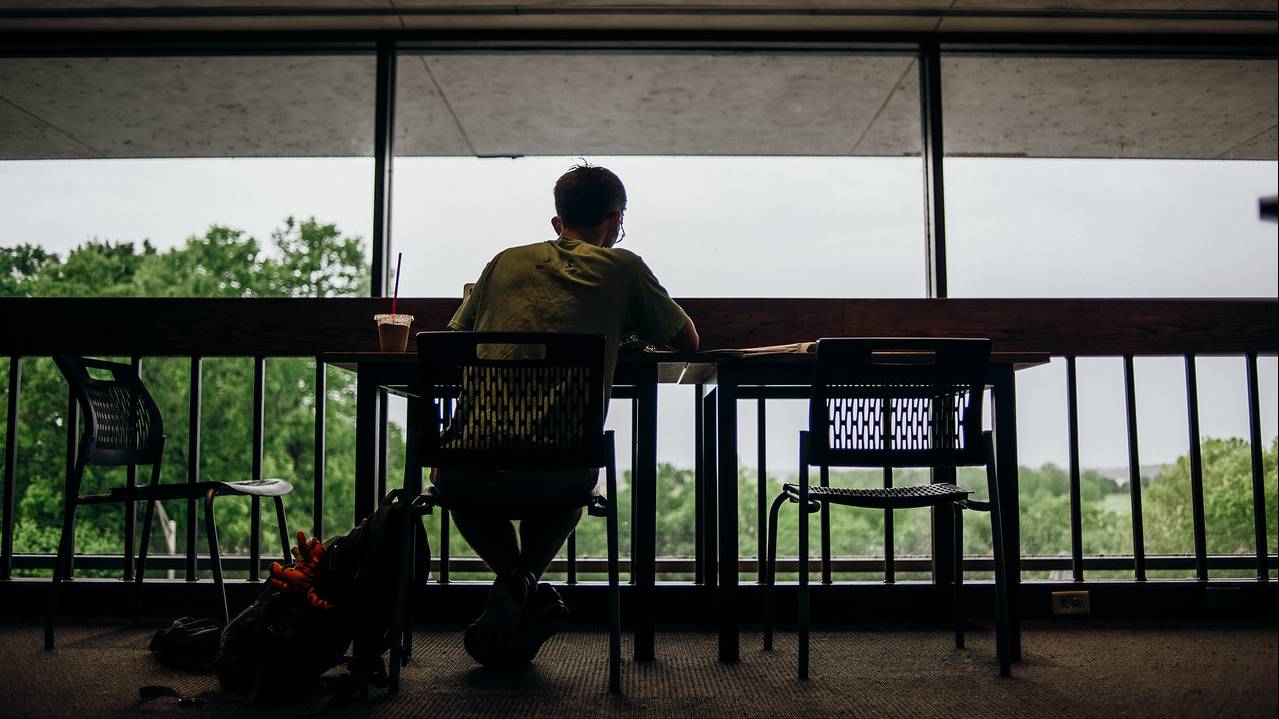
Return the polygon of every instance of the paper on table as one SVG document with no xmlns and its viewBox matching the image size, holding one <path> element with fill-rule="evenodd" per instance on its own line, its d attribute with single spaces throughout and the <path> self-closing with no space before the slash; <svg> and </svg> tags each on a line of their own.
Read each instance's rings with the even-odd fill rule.
<svg viewBox="0 0 1279 719">
<path fill-rule="evenodd" d="M 745 357 L 776 354 L 795 354 L 816 353 L 816 342 L 811 341 L 787 344 L 736 349 L 721 349 L 712 351 L 725 353 Z"/>
</svg>

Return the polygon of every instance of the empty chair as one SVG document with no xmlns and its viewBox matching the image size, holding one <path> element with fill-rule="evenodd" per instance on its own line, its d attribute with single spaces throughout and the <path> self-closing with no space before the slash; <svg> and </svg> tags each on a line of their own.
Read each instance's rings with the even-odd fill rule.
<svg viewBox="0 0 1279 719">
<path fill-rule="evenodd" d="M 416 461 L 428 468 L 478 471 L 606 470 L 606 496 L 590 491 L 555 509 L 587 508 L 589 515 L 606 518 L 609 586 L 609 688 L 620 690 L 620 607 L 616 465 L 613 433 L 603 431 L 605 408 L 604 378 L 605 342 L 601 335 L 496 332 L 429 332 L 416 335 L 420 368 L 420 430 L 416 442 Z M 550 508 L 536 505 L 511 506 L 498 497 L 466 505 L 433 489 L 410 500 L 419 513 L 430 512 L 434 506 L 519 520 Z M 408 589 L 411 532 L 405 532 L 405 550 L 391 637 L 407 637 L 403 629 Z M 403 647 L 400 641 L 391 641 L 390 688 L 396 691 Z"/>
<path fill-rule="evenodd" d="M 955 551 L 954 614 L 956 645 L 963 647 L 962 570 L 962 524 L 964 508 L 990 512 L 995 558 L 996 596 L 996 644 L 1001 675 L 1009 675 L 1007 601 L 997 483 L 991 432 L 982 430 L 982 400 L 992 342 L 986 339 L 821 339 L 817 345 L 817 363 L 810 402 L 809 429 L 800 433 L 800 474 L 798 484 L 787 484 L 773 503 L 769 516 L 765 649 L 772 649 L 778 513 L 787 501 L 799 505 L 799 678 L 807 679 L 809 658 L 808 514 L 835 505 L 884 509 L 952 506 L 955 523 Z M 820 467 L 824 477 L 828 467 L 942 467 L 985 466 L 990 501 L 971 500 L 969 491 L 950 483 L 876 489 L 852 489 L 808 485 L 808 467 Z"/>
<path fill-rule="evenodd" d="M 54 360 L 68 382 L 85 422 L 66 492 L 62 529 L 45 624 L 45 646 L 54 647 L 54 623 L 61 583 L 69 572 L 73 547 L 76 509 L 87 504 L 146 502 L 135 576 L 137 597 L 136 616 L 141 616 L 141 592 L 156 501 L 202 498 L 215 587 L 223 624 L 229 620 L 223 581 L 214 512 L 215 496 L 233 494 L 273 498 L 285 562 L 292 562 L 282 496 L 293 490 L 289 482 L 279 479 L 163 484 L 159 483 L 165 439 L 160 411 L 136 372 L 130 365 L 59 354 Z M 113 487 L 104 494 L 80 495 L 80 488 L 87 465 L 123 466 L 152 465 L 149 485 Z M 95 378 L 89 370 L 110 376 L 106 378 Z"/>
</svg>

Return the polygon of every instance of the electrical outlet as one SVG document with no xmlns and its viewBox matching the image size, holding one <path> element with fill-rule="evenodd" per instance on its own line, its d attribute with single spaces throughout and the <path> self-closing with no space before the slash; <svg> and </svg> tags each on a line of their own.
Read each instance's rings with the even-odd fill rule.
<svg viewBox="0 0 1279 719">
<path fill-rule="evenodd" d="M 1078 591 L 1063 591 L 1050 593 L 1054 615 L 1068 615 L 1081 616 L 1090 614 L 1090 593 L 1086 590 Z"/>
</svg>

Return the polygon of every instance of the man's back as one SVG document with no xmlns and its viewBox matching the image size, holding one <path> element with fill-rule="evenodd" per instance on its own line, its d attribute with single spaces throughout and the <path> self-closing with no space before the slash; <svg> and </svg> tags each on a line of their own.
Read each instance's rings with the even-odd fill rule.
<svg viewBox="0 0 1279 719">
<path fill-rule="evenodd" d="M 668 295 L 639 256 L 626 250 L 601 247 L 562 237 L 555 240 L 511 248 L 498 254 L 486 267 L 471 294 L 448 325 L 455 330 L 598 333 L 606 338 L 606 382 L 611 379 L 621 338 L 631 334 L 662 345 L 675 336 L 688 321 L 687 315 Z"/>
</svg>

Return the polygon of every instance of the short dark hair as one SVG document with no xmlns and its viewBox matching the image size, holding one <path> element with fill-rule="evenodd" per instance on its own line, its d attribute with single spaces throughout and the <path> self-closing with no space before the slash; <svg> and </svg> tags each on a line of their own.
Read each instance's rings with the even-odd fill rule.
<svg viewBox="0 0 1279 719">
<path fill-rule="evenodd" d="M 591 227 L 599 224 L 610 214 L 624 210 L 626 206 L 626 191 L 620 179 L 606 168 L 584 164 L 574 166 L 557 180 L 553 190 L 556 212 L 565 225 L 575 227 Z"/>
</svg>

